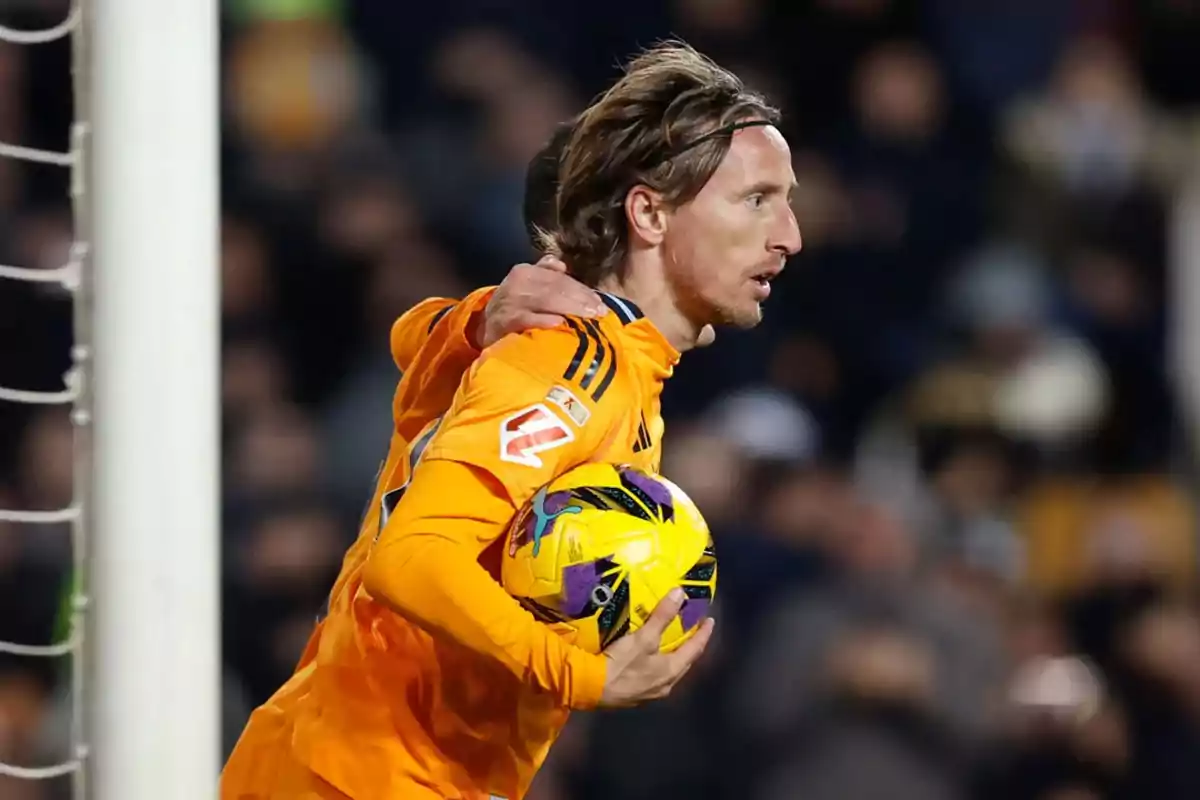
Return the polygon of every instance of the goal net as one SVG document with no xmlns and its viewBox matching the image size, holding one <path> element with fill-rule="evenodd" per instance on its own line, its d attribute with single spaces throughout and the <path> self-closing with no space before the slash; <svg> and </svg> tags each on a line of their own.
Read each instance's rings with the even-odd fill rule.
<svg viewBox="0 0 1200 800">
<path fill-rule="evenodd" d="M 37 31 L 0 25 L 0 42 L 30 48 L 70 39 L 75 116 L 65 152 L 42 150 L 18 141 L 0 141 L 0 158 L 68 171 L 74 240 L 65 263 L 47 269 L 35 264 L 0 264 L 0 292 L 18 282 L 57 285 L 69 295 L 74 310 L 71 366 L 58 390 L 38 391 L 0 379 L 0 403 L 69 407 L 74 436 L 73 501 L 59 510 L 0 508 L 0 529 L 69 526 L 72 560 L 60 636 L 50 644 L 6 641 L 0 643 L 3 658 L 61 660 L 69 717 L 67 746 L 59 763 L 5 763 L 0 747 L 0 782 L 70 780 L 74 799 L 133 800 L 213 798 L 219 769 L 218 500 L 218 208 L 217 0 L 66 0 L 62 22 Z"/>
</svg>

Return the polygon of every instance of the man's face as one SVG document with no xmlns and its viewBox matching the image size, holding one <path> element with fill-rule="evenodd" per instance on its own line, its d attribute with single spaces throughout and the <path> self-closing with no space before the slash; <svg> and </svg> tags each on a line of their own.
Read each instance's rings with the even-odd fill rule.
<svg viewBox="0 0 1200 800">
<path fill-rule="evenodd" d="M 762 321 L 761 303 L 770 295 L 769 281 L 781 272 L 787 257 L 801 250 L 800 232 L 788 198 L 795 183 L 790 150 L 781 133 L 774 126 L 748 127 L 736 132 L 725 159 L 698 195 L 673 212 L 663 241 L 668 274 L 680 305 L 694 321 L 750 328 Z"/>
</svg>

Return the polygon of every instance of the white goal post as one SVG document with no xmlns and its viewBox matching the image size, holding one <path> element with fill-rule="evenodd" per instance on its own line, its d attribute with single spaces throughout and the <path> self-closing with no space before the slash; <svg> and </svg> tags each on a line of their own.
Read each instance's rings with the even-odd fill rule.
<svg viewBox="0 0 1200 800">
<path fill-rule="evenodd" d="M 91 135 L 88 200 L 92 248 L 90 298 L 92 308 L 94 436 L 89 547 L 89 800 L 212 800 L 220 767 L 219 506 L 219 215 L 218 0 L 86 0 L 84 32 L 90 51 L 81 69 L 89 86 Z"/>
</svg>

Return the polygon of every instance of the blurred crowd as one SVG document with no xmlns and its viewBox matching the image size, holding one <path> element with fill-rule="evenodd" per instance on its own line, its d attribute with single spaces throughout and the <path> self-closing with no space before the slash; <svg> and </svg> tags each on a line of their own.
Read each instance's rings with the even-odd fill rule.
<svg viewBox="0 0 1200 800">
<path fill-rule="evenodd" d="M 530 800 L 697 798 L 752 800 L 1194 800 L 1200 797 L 1200 608 L 1194 596 L 1196 512 L 1185 416 L 1170 376 L 1168 217 L 1199 145 L 1200 2 L 1190 0 L 615 0 L 605 3 L 461 0 L 415 6 L 378 0 L 234 1 L 223 3 L 223 216 L 222 220 L 225 744 L 291 671 L 350 541 L 386 445 L 396 372 L 387 352 L 389 324 L 420 298 L 462 295 L 533 256 L 520 216 L 524 166 L 553 130 L 613 78 L 619 58 L 668 34 L 686 38 L 783 106 L 800 186 L 794 203 L 806 245 L 775 288 L 764 325 L 687 356 L 668 388 L 665 472 L 694 496 L 714 528 L 720 560 L 718 637 L 701 669 L 667 702 L 627 712 L 576 716 L 540 777 Z M 0 524 L 0 640 L 43 644 L 61 635 L 70 541 L 63 526 Z M 0 408 L 0 508 L 54 509 L 71 500 L 72 437 L 65 409 Z M 0 386 L 59 388 L 70 344 L 70 301 L 59 289 L 0 281 Z M 0 159 L 0 263 L 44 268 L 62 264 L 72 233 L 62 171 Z M 0 140 L 64 149 L 71 110 L 66 46 L 0 47 Z M 62 760 L 66 713 L 61 663 L 0 655 L 0 761 L 34 766 Z M 63 0 L 0 2 L 0 22 L 32 29 L 60 19 Z M 57 786 L 0 779 L 0 798 L 46 800 Z M 163 557 L 170 558 L 170 519 L 163 520 Z"/>
</svg>

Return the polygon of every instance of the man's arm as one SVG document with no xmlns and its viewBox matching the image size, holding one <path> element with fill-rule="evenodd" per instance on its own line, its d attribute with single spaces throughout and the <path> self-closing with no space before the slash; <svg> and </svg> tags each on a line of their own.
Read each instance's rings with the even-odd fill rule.
<svg viewBox="0 0 1200 800">
<path fill-rule="evenodd" d="M 620 415 L 628 411 L 628 398 L 614 385 L 598 405 L 582 390 L 574 391 L 577 401 L 588 405 L 590 414 L 581 425 L 559 412 L 547 396 L 552 386 L 563 385 L 562 365 L 572 359 L 578 339 L 565 328 L 508 337 L 490 349 L 473 367 L 406 484 L 403 500 L 393 507 L 366 562 L 363 585 L 377 601 L 432 631 L 503 663 L 513 674 L 555 696 L 564 705 L 575 708 L 631 705 L 666 696 L 701 655 L 712 633 L 712 619 L 706 620 L 699 632 L 672 653 L 660 653 L 662 635 L 683 606 L 684 594 L 678 587 L 660 602 L 645 624 L 597 656 L 578 649 L 529 615 L 478 562 L 481 553 L 503 535 L 516 510 L 541 486 L 576 465 L 595 458 Z"/>
<path fill-rule="evenodd" d="M 481 552 L 503 535 L 516 510 L 542 485 L 596 453 L 621 407 L 619 401 L 601 409 L 580 391 L 591 412 L 583 428 L 545 399 L 558 381 L 577 344 L 577 337 L 565 329 L 506 338 L 473 365 L 453 405 L 413 473 L 403 500 L 389 517 L 369 557 L 363 577 L 365 588 L 380 602 L 429 629 L 503 663 L 513 674 L 557 696 L 564 705 L 579 708 L 596 706 L 604 690 L 606 659 L 574 647 L 525 611 L 478 562 Z M 540 446 L 525 448 L 521 438 L 524 430 L 540 432 Z"/>
<path fill-rule="evenodd" d="M 431 298 L 418 303 L 393 323 L 390 336 L 390 347 L 393 359 L 401 373 L 407 373 L 421 350 L 434 336 L 439 327 L 443 329 L 440 344 L 444 347 L 478 356 L 480 343 L 474 340 L 478 327 L 479 316 L 485 314 L 488 303 L 496 291 L 496 287 L 484 287 L 459 300 L 444 298 Z"/>
</svg>

